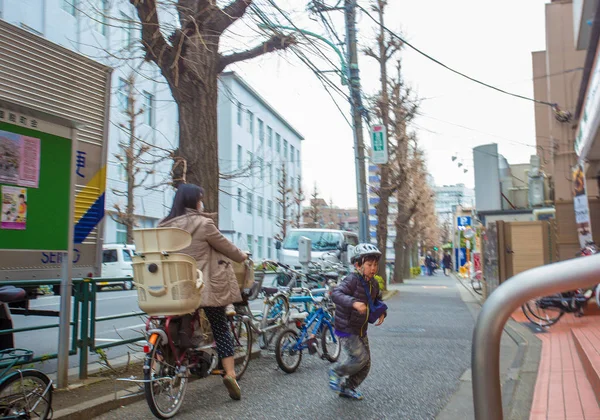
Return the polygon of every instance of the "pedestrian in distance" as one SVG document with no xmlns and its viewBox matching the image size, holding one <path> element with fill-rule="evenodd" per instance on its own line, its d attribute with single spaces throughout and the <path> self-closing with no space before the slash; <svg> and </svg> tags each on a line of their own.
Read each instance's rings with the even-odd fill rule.
<svg viewBox="0 0 600 420">
<path fill-rule="evenodd" d="M 387 314 L 387 307 L 382 301 L 381 291 L 375 278 L 381 253 L 375 245 L 362 243 L 355 247 L 352 262 L 355 266 L 356 270 L 345 278 L 332 292 L 332 299 L 336 306 L 335 319 L 335 334 L 340 339 L 347 358 L 344 362 L 337 364 L 329 370 L 329 385 L 339 396 L 359 400 L 363 400 L 363 395 L 355 389 L 366 379 L 370 369 L 371 361 L 369 343 L 367 335 L 368 324 L 373 323 L 377 326 L 382 324 Z"/>
<path fill-rule="evenodd" d="M 191 234 L 192 241 L 190 246 L 180 251 L 191 256 L 196 260 L 205 280 L 205 286 L 202 292 L 200 304 L 210 324 L 219 357 L 225 372 L 223 382 L 227 389 L 231 398 L 235 400 L 241 399 L 241 390 L 236 380 L 234 354 L 234 343 L 226 315 L 226 306 L 242 300 L 237 280 L 230 260 L 240 263 L 247 259 L 248 255 L 239 249 L 219 232 L 214 221 L 214 215 L 203 212 L 204 207 L 202 201 L 204 190 L 199 186 L 192 184 L 183 184 L 178 187 L 171 210 L 168 216 L 159 223 L 159 227 L 175 227 L 185 230 Z"/>
<path fill-rule="evenodd" d="M 449 273 L 453 270 L 451 269 L 452 265 L 452 259 L 449 251 L 444 254 L 443 260 L 444 270 L 444 274 L 449 277 Z"/>
<path fill-rule="evenodd" d="M 431 251 L 428 251 L 425 260 L 426 269 L 428 277 L 433 275 L 433 268 L 434 262 L 433 257 Z"/>
</svg>

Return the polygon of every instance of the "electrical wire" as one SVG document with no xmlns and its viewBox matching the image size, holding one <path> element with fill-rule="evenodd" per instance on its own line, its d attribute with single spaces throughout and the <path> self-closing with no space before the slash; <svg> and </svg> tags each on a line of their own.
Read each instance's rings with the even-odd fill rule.
<svg viewBox="0 0 600 420">
<path fill-rule="evenodd" d="M 471 81 L 504 94 L 536 103 L 547 105 L 555 108 L 557 104 L 543 101 L 517 94 L 510 92 L 487 83 L 483 82 L 468 75 L 452 68 L 419 49 L 391 30 L 384 25 L 382 25 L 363 7 L 357 4 L 357 7 L 379 26 L 380 26 L 393 37 L 396 38 L 415 51 L 430 60 L 450 71 Z"/>
</svg>

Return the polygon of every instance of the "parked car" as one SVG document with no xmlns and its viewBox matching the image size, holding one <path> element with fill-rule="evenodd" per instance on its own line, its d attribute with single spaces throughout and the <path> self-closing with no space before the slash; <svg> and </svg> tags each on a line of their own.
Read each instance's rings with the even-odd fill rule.
<svg viewBox="0 0 600 420">
<path fill-rule="evenodd" d="M 103 244 L 102 263 L 102 278 L 119 278 L 130 277 L 132 280 L 128 280 L 120 282 L 99 282 L 98 285 L 99 289 L 109 286 L 120 286 L 125 290 L 131 290 L 133 286 L 133 275 L 132 258 L 135 253 L 135 245 L 113 244 Z"/>
<path fill-rule="evenodd" d="M 279 251 L 278 256 L 280 262 L 284 263 L 297 268 L 301 268 L 299 261 L 298 240 L 302 237 L 308 237 L 311 241 L 311 260 L 316 261 L 322 258 L 334 262 L 340 262 L 349 266 L 349 257 L 352 253 L 353 248 L 360 242 L 357 233 L 347 231 L 328 229 L 290 229 L 283 242 L 277 242 L 276 246 Z"/>
</svg>

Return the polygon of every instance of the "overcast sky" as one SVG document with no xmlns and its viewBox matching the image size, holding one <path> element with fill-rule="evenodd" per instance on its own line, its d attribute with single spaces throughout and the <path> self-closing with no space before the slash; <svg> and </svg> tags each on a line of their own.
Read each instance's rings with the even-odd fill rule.
<svg viewBox="0 0 600 420">
<path fill-rule="evenodd" d="M 402 33 L 412 44 L 449 66 L 485 82 L 524 96 L 533 97 L 531 52 L 545 49 L 544 0 L 505 0 L 501 2 L 474 0 L 398 0 L 391 0 L 387 10 L 386 24 L 389 28 Z M 405 47 L 402 54 L 405 79 L 422 99 L 421 114 L 413 126 L 426 153 L 428 167 L 437 185 L 463 183 L 473 187 L 472 147 L 482 144 L 498 142 L 500 152 L 512 163 L 528 162 L 530 154 L 535 154 L 535 137 L 533 103 L 505 95 L 481 86 L 452 73 Z M 243 77 L 296 128 L 306 137 L 302 147 L 302 166 L 305 189 L 311 189 L 316 181 L 322 197 L 341 207 L 356 207 L 355 169 L 352 132 L 346 121 L 314 74 L 291 51 L 263 57 L 231 67 Z M 379 82 L 379 72 L 376 62 L 362 54 L 359 58 L 362 85 L 366 93 L 376 92 Z M 325 34 L 323 26 L 307 17 L 304 2 L 288 2 L 290 14 L 296 26 Z M 359 12 L 359 43 L 361 48 L 374 43 L 374 26 L 368 17 Z M 340 36 L 344 40 L 343 13 L 339 11 L 330 13 Z M 339 94 L 332 92 L 343 112 L 349 119 L 349 105 Z M 323 70 L 331 68 L 330 62 L 313 54 L 310 58 Z M 336 65 L 339 61 L 329 48 L 321 44 L 324 51 Z M 329 78 L 347 93 L 347 87 L 340 84 L 339 78 L 332 74 Z M 247 24 L 238 23 L 234 30 L 242 33 L 249 29 Z M 368 7 L 368 0 L 359 0 L 360 5 Z M 457 162 L 450 159 L 457 154 Z M 458 169 L 458 161 L 464 164 Z"/>
</svg>

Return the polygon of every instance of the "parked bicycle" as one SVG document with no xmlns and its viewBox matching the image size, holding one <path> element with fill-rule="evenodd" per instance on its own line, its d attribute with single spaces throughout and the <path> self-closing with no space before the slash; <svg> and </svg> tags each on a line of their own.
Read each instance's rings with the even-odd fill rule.
<svg viewBox="0 0 600 420">
<path fill-rule="evenodd" d="M 277 339 L 275 354 L 278 365 L 285 373 L 292 373 L 296 371 L 300 364 L 304 350 L 308 350 L 309 354 L 317 354 L 332 363 L 338 360 L 341 352 L 341 341 L 335 336 L 333 324 L 333 314 L 334 306 L 328 294 L 321 297 L 315 297 L 309 289 L 304 289 L 315 308 L 309 313 L 304 322 L 298 321 L 299 332 L 289 329 L 283 330 Z"/>
<path fill-rule="evenodd" d="M 471 276 L 471 286 L 474 292 L 478 294 L 478 295 L 482 295 L 482 271 L 478 270 L 473 274 Z"/>
<path fill-rule="evenodd" d="M 53 388 L 51 379 L 41 371 L 34 369 L 23 369 L 15 368 L 32 362 L 34 353 L 28 349 L 9 348 L 0 350 L 0 401 L 0 416 L 4 419 L 50 419 L 52 412 L 52 394 Z M 0 287 L 0 303 L 3 316 L 10 320 L 10 313 L 7 303 L 24 300 L 26 295 L 25 290 L 10 286 Z M 3 334 L 7 336 L 4 341 L 13 342 L 12 334 Z M 12 327 L 12 320 L 9 325 Z"/>
</svg>

